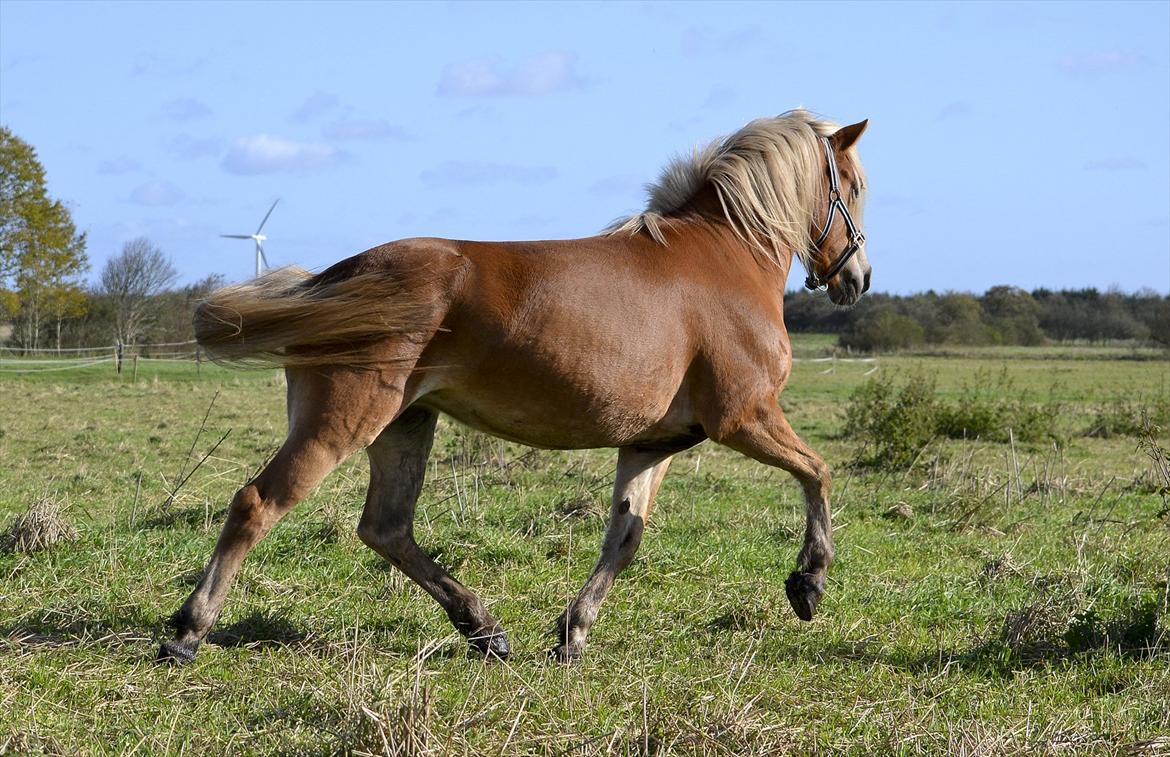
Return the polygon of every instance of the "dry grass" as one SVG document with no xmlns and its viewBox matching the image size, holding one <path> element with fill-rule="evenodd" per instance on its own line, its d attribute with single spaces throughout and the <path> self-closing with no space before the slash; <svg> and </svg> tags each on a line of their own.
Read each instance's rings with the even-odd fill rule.
<svg viewBox="0 0 1170 757">
<path fill-rule="evenodd" d="M 27 553 L 51 548 L 59 543 L 73 541 L 78 538 L 78 531 L 65 515 L 65 506 L 48 498 L 41 498 L 24 513 L 17 516 L 4 535 L 3 546 L 6 551 L 21 553 Z"/>
</svg>

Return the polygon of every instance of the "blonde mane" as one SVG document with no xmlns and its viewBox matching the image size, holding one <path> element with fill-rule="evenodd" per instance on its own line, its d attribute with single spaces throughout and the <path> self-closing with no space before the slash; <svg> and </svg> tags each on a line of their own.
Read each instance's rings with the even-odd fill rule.
<svg viewBox="0 0 1170 757">
<path fill-rule="evenodd" d="M 754 120 L 727 138 L 714 141 L 687 157 L 676 157 L 664 168 L 657 182 L 647 185 L 648 201 L 644 212 L 616 221 L 604 231 L 609 234 L 646 232 L 660 244 L 666 244 L 663 226 L 685 208 L 705 186 L 712 185 L 726 220 L 735 233 L 766 259 L 780 264 L 784 250 L 791 250 L 807 268 L 811 244 L 810 231 L 821 203 L 825 202 L 824 170 L 825 158 L 820 137 L 832 135 L 839 127 L 835 123 L 817 118 L 802 108 L 773 117 Z"/>
</svg>

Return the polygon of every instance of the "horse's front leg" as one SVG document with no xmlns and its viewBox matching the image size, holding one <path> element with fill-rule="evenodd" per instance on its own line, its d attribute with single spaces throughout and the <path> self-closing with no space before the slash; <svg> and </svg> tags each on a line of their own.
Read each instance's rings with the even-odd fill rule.
<svg viewBox="0 0 1170 757">
<path fill-rule="evenodd" d="M 672 452 L 625 447 L 619 450 L 616 477 L 609 522 L 604 538 L 600 557 L 590 577 L 575 599 L 557 621 L 557 632 L 560 642 L 553 650 L 555 658 L 567 662 L 579 658 L 583 651 L 589 629 L 597 617 L 599 607 L 618 574 L 631 562 L 640 544 L 642 533 L 653 506 L 653 501 L 669 465 Z"/>
<path fill-rule="evenodd" d="M 729 431 L 720 435 L 716 440 L 761 462 L 786 470 L 794 476 L 803 487 L 806 503 L 806 528 L 803 546 L 798 556 L 797 568 L 785 582 L 786 594 L 797 616 L 803 620 L 811 620 L 824 591 L 826 572 L 834 557 L 830 502 L 831 478 L 827 464 L 791 428 L 776 400 L 772 399 Z"/>
</svg>

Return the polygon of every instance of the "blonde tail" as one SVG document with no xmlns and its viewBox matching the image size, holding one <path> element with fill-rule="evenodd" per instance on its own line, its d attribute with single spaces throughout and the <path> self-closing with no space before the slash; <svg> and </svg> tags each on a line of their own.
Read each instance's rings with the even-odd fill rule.
<svg viewBox="0 0 1170 757">
<path fill-rule="evenodd" d="M 273 270 L 251 281 L 219 289 L 198 305 L 194 317 L 195 336 L 200 346 L 217 362 L 280 365 L 370 365 L 386 361 L 373 346 L 391 336 L 421 334 L 434 323 L 435 299 L 429 282 L 390 271 L 366 272 L 338 280 L 324 281 L 301 268 L 294 266 Z"/>
</svg>

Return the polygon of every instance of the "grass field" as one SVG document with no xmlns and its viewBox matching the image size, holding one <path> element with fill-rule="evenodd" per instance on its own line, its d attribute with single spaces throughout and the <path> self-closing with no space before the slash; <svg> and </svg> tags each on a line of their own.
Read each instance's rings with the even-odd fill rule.
<svg viewBox="0 0 1170 757">
<path fill-rule="evenodd" d="M 844 408 L 875 364 L 800 362 L 782 399 L 793 425 L 834 466 L 837 557 L 819 617 L 807 625 L 794 618 L 783 591 L 804 524 L 799 488 L 789 477 L 707 443 L 676 457 L 635 562 L 610 592 L 581 663 L 567 668 L 548 659 L 551 623 L 587 576 L 598 553 L 615 457 L 611 451 L 534 452 L 442 422 L 420 508 L 418 541 L 486 601 L 510 633 L 514 656 L 505 664 L 470 657 L 435 602 L 362 545 L 352 534 L 367 484 L 364 455 L 352 458 L 253 551 L 210 639 L 193 665 L 178 669 L 152 664 L 166 619 L 189 593 L 213 545 L 228 500 L 284 438 L 283 379 L 273 371 L 238 372 L 161 363 L 142 366 L 136 383 L 101 366 L 79 372 L 0 375 L 0 528 L 43 498 L 63 504 L 78 538 L 35 553 L 0 552 L 0 751 L 19 753 L 766 754 L 789 753 L 1167 753 L 1170 749 L 1170 513 L 1150 461 L 1133 435 L 1085 436 L 1101 416 L 1170 402 L 1170 366 L 1165 355 L 1066 348 L 878 358 L 874 376 L 933 375 L 941 398 L 960 397 L 964 384 L 1006 371 L 1012 393 L 1057 415 L 1058 438 L 1039 442 L 938 441 L 924 451 L 911 472 L 850 470 L 858 443 L 842 435 Z M 823 356 L 830 342 L 815 338 L 797 342 L 797 356 Z M 227 436 L 166 505 L 169 494 L 226 432 Z"/>
</svg>

